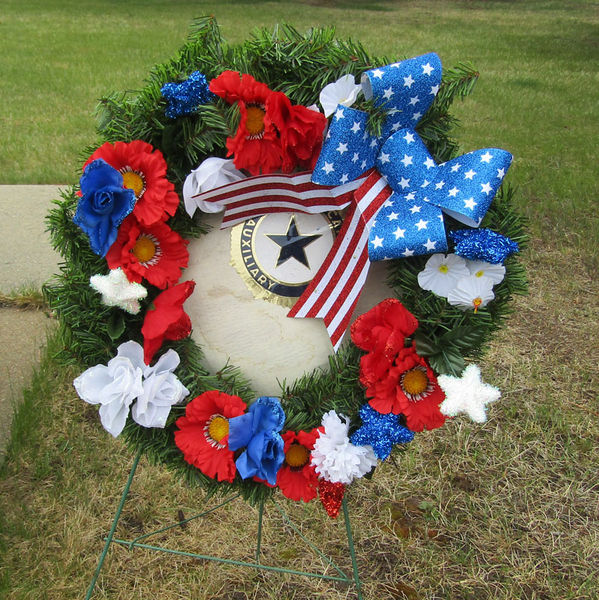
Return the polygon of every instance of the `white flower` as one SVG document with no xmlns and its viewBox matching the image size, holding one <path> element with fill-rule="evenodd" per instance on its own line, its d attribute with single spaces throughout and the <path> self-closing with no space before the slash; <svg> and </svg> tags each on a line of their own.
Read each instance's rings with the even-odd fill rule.
<svg viewBox="0 0 599 600">
<path fill-rule="evenodd" d="M 190 394 L 173 373 L 181 361 L 177 352 L 171 349 L 161 356 L 152 368 L 144 363 L 144 352 L 142 346 L 131 340 L 120 347 L 120 354 L 129 358 L 132 364 L 143 370 L 143 388 L 131 410 L 132 417 L 140 425 L 144 427 L 164 428 L 172 405 L 177 404 Z"/>
<path fill-rule="evenodd" d="M 487 277 L 492 280 L 494 285 L 499 283 L 503 280 L 505 273 L 505 267 L 500 264 L 494 264 L 483 261 L 475 261 L 466 259 L 466 264 L 471 274 L 477 277 Z"/>
<path fill-rule="evenodd" d="M 322 421 L 325 430 L 316 440 L 311 456 L 311 463 L 315 468 L 316 473 L 329 482 L 349 484 L 356 478 L 360 478 L 371 470 L 377 463 L 377 459 L 371 446 L 356 446 L 350 443 L 348 435 L 349 427 L 349 419 L 341 414 L 343 422 L 335 412 L 331 410 L 323 416 Z"/>
<path fill-rule="evenodd" d="M 99 412 L 102 425 L 110 434 L 116 437 L 123 431 L 129 411 L 129 407 L 133 400 L 143 392 L 142 379 L 142 369 L 138 366 L 134 365 L 128 357 L 122 353 L 123 348 L 134 342 L 128 342 L 118 347 L 117 356 L 110 360 L 107 365 L 97 365 L 88 369 L 74 380 L 73 384 L 79 396 L 85 401 L 91 404 L 101 404 Z"/>
<path fill-rule="evenodd" d="M 108 275 L 95 275 L 90 278 L 90 284 L 93 289 L 102 295 L 102 302 L 107 306 L 116 306 L 132 314 L 138 314 L 140 310 L 139 300 L 147 297 L 147 289 L 142 285 L 138 283 L 131 283 L 122 269 L 120 267 L 110 271 Z"/>
<path fill-rule="evenodd" d="M 245 178 L 245 175 L 234 167 L 233 160 L 214 157 L 209 157 L 202 162 L 197 169 L 191 171 L 184 182 L 183 189 L 184 202 L 186 210 L 192 218 L 197 208 L 199 208 L 204 212 L 220 212 L 223 208 L 217 205 L 201 202 L 192 197 L 200 193 L 208 191 Z"/>
<path fill-rule="evenodd" d="M 486 306 L 488 302 L 494 299 L 493 286 L 492 280 L 484 276 L 478 277 L 475 275 L 470 275 L 459 280 L 455 288 L 450 291 L 447 297 L 448 302 L 464 310 L 473 309 L 476 313 L 479 308 Z"/>
<path fill-rule="evenodd" d="M 434 254 L 428 260 L 423 271 L 418 274 L 418 283 L 422 289 L 431 291 L 443 297 L 447 297 L 449 293 L 456 285 L 459 279 L 470 275 L 465 259 L 455 254 Z"/>
<path fill-rule="evenodd" d="M 324 111 L 325 116 L 328 117 L 335 112 L 339 104 L 349 107 L 353 104 L 362 88 L 355 83 L 355 79 L 353 75 L 349 74 L 340 78 L 335 82 L 329 84 L 323 88 L 320 94 L 319 99 Z"/>
<path fill-rule="evenodd" d="M 475 364 L 469 364 L 463 372 L 461 378 L 445 375 L 438 375 L 438 383 L 445 393 L 445 399 L 440 406 L 440 410 L 444 415 L 453 417 L 460 413 L 465 413 L 475 422 L 481 423 L 486 421 L 486 405 L 499 399 L 501 394 L 499 389 L 482 381 L 479 367 Z"/>
</svg>

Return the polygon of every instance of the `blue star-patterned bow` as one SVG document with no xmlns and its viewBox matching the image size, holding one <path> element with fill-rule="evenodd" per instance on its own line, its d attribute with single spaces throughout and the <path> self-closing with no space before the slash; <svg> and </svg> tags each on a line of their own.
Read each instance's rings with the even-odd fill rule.
<svg viewBox="0 0 599 600">
<path fill-rule="evenodd" d="M 488 148 L 471 152 L 442 164 L 437 165 L 414 129 L 403 129 L 391 136 L 382 147 L 376 161 L 377 170 L 383 175 L 394 192 L 380 209 L 369 235 L 369 256 L 372 261 L 447 251 L 447 243 L 443 221 L 443 212 L 469 226 L 478 227 L 487 211 L 512 161 L 511 153 L 497 148 Z"/>
</svg>

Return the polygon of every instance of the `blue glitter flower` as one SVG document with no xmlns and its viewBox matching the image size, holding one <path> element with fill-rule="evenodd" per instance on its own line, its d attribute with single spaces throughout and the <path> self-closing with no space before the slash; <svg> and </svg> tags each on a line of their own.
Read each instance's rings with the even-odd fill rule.
<svg viewBox="0 0 599 600">
<path fill-rule="evenodd" d="M 363 424 L 350 438 L 351 443 L 355 445 L 371 445 L 376 456 L 381 460 L 385 460 L 389 455 L 394 445 L 400 443 L 404 444 L 413 440 L 414 433 L 404 426 L 399 423 L 399 416 L 392 413 L 386 414 L 382 414 L 375 410 L 368 404 L 363 404 L 359 412 Z"/>
<path fill-rule="evenodd" d="M 285 419 L 285 415 L 278 399 L 273 397 L 260 397 L 249 407 L 248 412 L 240 416 L 229 419 L 229 435 L 228 446 L 230 450 L 235 451 L 245 447 L 244 451 L 235 462 L 238 472 L 243 479 L 255 476 L 266 481 L 271 485 L 276 485 L 277 473 L 285 460 L 284 441 L 279 433 L 283 426 Z"/>
<path fill-rule="evenodd" d="M 456 245 L 454 252 L 459 255 L 472 260 L 481 260 L 493 264 L 501 264 L 511 254 L 519 251 L 518 243 L 509 238 L 491 230 L 482 228 L 484 229 L 471 229 L 457 230 L 450 232 L 450 236 Z"/>
<path fill-rule="evenodd" d="M 136 200 L 135 191 L 123 187 L 123 178 L 121 174 L 102 159 L 98 159 L 89 163 L 80 179 L 81 195 L 73 220 L 88 236 L 93 252 L 104 257 L 116 239 L 119 226 L 125 217 L 133 210 Z"/>
<path fill-rule="evenodd" d="M 209 90 L 207 81 L 205 76 L 198 71 L 194 71 L 187 80 L 179 84 L 173 82 L 164 84 L 161 89 L 161 94 L 170 102 L 165 112 L 166 116 L 173 119 L 193 112 L 199 105 L 208 103 L 215 96 Z"/>
</svg>

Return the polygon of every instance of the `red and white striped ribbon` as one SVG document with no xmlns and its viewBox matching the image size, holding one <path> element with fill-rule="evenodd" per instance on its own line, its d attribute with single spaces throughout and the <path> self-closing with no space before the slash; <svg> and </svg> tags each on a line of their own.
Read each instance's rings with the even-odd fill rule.
<svg viewBox="0 0 599 600">
<path fill-rule="evenodd" d="M 393 192 L 385 180 L 377 171 L 373 171 L 354 194 L 355 200 L 346 216 L 342 227 L 325 261 L 305 291 L 288 314 L 291 317 L 323 318 L 325 324 L 335 351 L 340 345 L 366 280 L 369 266 L 367 243 L 369 231 L 379 209 Z"/>
<path fill-rule="evenodd" d="M 296 174 L 279 174 L 254 176 L 193 196 L 202 212 L 214 213 L 225 210 L 221 228 L 226 228 L 260 215 L 276 212 L 301 212 L 313 214 L 346 208 L 352 202 L 352 192 L 358 188 L 363 179 L 359 179 L 340 186 L 322 186 L 311 182 L 312 172 L 304 172 Z"/>
<path fill-rule="evenodd" d="M 221 228 L 227 228 L 251 218 L 273 212 L 303 212 L 312 214 L 350 207 L 334 244 L 321 267 L 307 288 L 288 314 L 289 317 L 308 318 L 323 318 L 335 351 L 339 348 L 350 319 L 365 282 L 369 268 L 368 251 L 367 247 L 369 230 L 379 209 L 393 192 L 385 180 L 374 168 L 364 177 L 339 186 L 321 186 L 311 182 L 312 173 L 261 175 L 241 180 L 194 196 L 200 209 L 205 212 L 213 213 L 225 210 Z"/>
</svg>

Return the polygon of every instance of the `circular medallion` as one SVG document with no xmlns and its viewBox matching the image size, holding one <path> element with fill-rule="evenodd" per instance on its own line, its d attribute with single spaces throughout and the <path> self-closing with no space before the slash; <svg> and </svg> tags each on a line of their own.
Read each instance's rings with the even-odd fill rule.
<svg viewBox="0 0 599 600">
<path fill-rule="evenodd" d="M 267 214 L 256 219 L 251 219 L 233 228 L 231 232 L 231 262 L 253 295 L 259 299 L 265 299 L 281 306 L 292 307 L 304 291 L 324 261 L 334 242 L 334 238 L 342 223 L 340 212 L 334 211 L 326 214 L 280 213 Z"/>
</svg>

